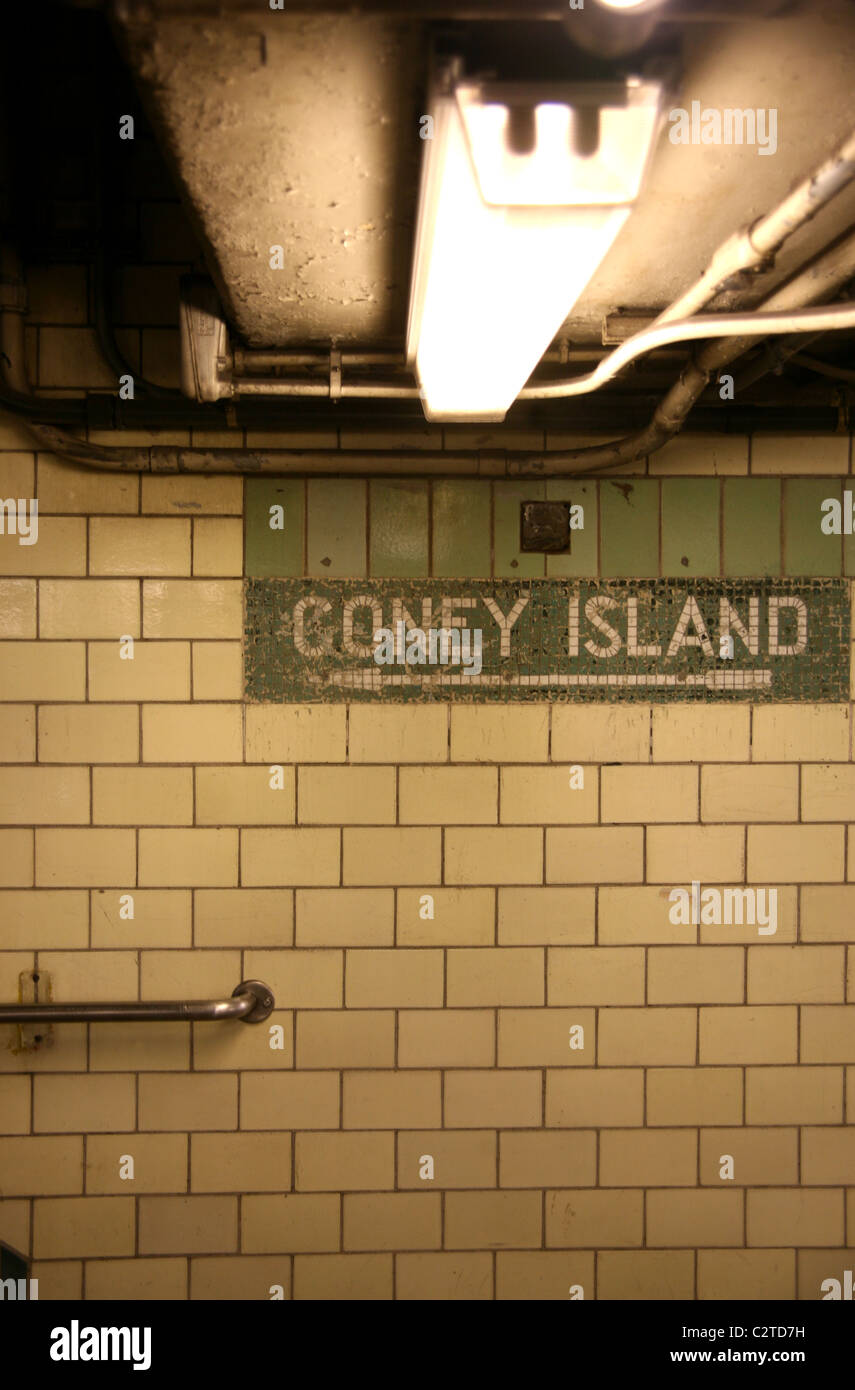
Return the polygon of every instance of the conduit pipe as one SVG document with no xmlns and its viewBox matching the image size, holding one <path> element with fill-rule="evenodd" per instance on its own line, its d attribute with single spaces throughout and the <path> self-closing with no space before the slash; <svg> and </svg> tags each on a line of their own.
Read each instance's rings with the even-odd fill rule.
<svg viewBox="0 0 855 1390">
<path fill-rule="evenodd" d="M 648 427 L 635 438 L 647 440 L 650 448 L 657 449 L 678 432 L 690 410 L 709 382 L 711 376 L 738 359 L 751 345 L 751 337 L 736 337 L 708 343 L 693 359 L 657 407 Z M 840 242 L 817 261 L 772 294 L 761 307 L 765 311 L 789 311 L 798 306 L 822 300 L 848 282 L 855 274 L 855 234 Z M 623 441 L 629 446 L 633 440 Z"/>
<path fill-rule="evenodd" d="M 855 324 L 855 306 L 848 304 L 794 314 L 798 306 L 828 297 L 855 276 L 855 234 L 841 241 L 770 297 L 762 307 L 763 314 L 709 316 L 658 330 L 648 328 L 616 349 L 623 359 L 634 353 L 637 340 L 653 333 L 684 334 L 739 331 L 743 336 L 710 343 L 688 367 L 660 403 L 646 429 L 615 443 L 572 451 L 524 452 L 434 452 L 417 450 L 384 453 L 375 451 L 208 450 L 161 447 L 105 447 L 79 440 L 51 426 L 27 422 L 40 445 L 76 464 L 99 469 L 142 472 L 275 473 L 350 473 L 395 476 L 443 475 L 452 476 L 482 475 L 497 476 L 559 474 L 576 465 L 596 471 L 641 457 L 660 447 L 678 431 L 690 409 L 708 383 L 711 374 L 744 353 L 754 337 L 776 332 L 818 331 Z M 21 385 L 23 334 L 20 314 L 0 314 L 4 344 L 10 348 L 14 379 Z M 531 390 L 562 394 L 565 386 L 588 380 L 609 369 L 610 357 L 586 377 Z"/>
<path fill-rule="evenodd" d="M 46 425 L 28 424 L 41 446 L 83 466 L 142 472 L 182 472 L 270 474 L 322 473 L 397 476 L 482 476 L 559 475 L 569 471 L 599 471 L 652 453 L 676 434 L 694 403 L 708 384 L 711 374 L 743 354 L 757 336 L 855 327 L 855 303 L 794 312 L 798 306 L 826 297 L 855 275 L 855 234 L 839 244 L 770 297 L 758 313 L 711 316 L 644 332 L 664 332 L 709 337 L 712 331 L 729 335 L 705 346 L 658 405 L 648 427 L 627 439 L 573 451 L 520 452 L 500 451 L 437 452 L 418 450 L 390 452 L 342 450 L 296 451 L 292 450 L 200 449 L 151 446 L 136 448 L 107 448 L 87 443 Z M 625 354 L 634 348 L 631 338 L 616 351 Z"/>
<path fill-rule="evenodd" d="M 755 311 L 739 314 L 697 315 L 690 319 L 651 326 L 628 339 L 600 362 L 592 372 L 526 387 L 518 395 L 518 400 L 541 400 L 565 398 L 592 393 L 615 377 L 636 359 L 662 347 L 681 342 L 741 335 L 760 336 L 802 333 L 812 335 L 855 327 L 855 307 L 849 303 L 824 309 L 772 312 Z M 329 397 L 329 383 L 289 378 L 237 379 L 233 384 L 234 394 L 252 396 Z M 361 382 L 341 384 L 337 395 L 343 398 L 419 398 L 418 387 L 394 383 Z"/>
<path fill-rule="evenodd" d="M 230 353 L 229 365 L 240 377 L 249 376 L 265 368 L 317 367 L 329 370 L 330 350 L 272 349 L 253 349 L 234 347 Z M 341 368 L 372 366 L 384 366 L 404 371 L 406 367 L 406 358 L 403 352 L 370 352 L 340 350 Z M 570 346 L 566 341 L 561 347 L 550 348 L 540 359 L 541 363 L 566 363 L 572 361 L 597 361 L 609 355 L 607 347 L 596 344 Z M 651 327 L 654 321 L 651 315 L 643 327 Z"/>
<path fill-rule="evenodd" d="M 821 375 L 850 384 L 855 384 L 855 371 L 833 363 L 826 362 L 811 355 L 799 351 L 794 354 L 793 359 L 796 363 L 802 364 L 808 367 L 813 371 Z"/>
<path fill-rule="evenodd" d="M 726 240 L 715 252 L 708 267 L 696 283 L 665 310 L 655 322 L 660 324 L 689 317 L 706 305 L 741 272 L 761 270 L 794 232 L 809 221 L 855 178 L 855 129 L 814 173 L 804 180 L 774 209 Z"/>
<path fill-rule="evenodd" d="M 801 333 L 819 333 L 855 327 L 855 304 L 847 303 L 823 308 L 767 312 L 765 304 L 762 311 L 740 314 L 698 315 L 690 319 L 654 326 L 635 335 L 619 347 L 592 372 L 569 381 L 542 384 L 525 388 L 520 394 L 520 399 L 549 399 L 579 395 L 598 389 L 638 357 L 666 343 L 700 339 L 749 337 Z"/>
<path fill-rule="evenodd" d="M 734 381 L 734 394 L 743 392 L 757 381 L 771 373 L 780 374 L 786 362 L 793 358 L 804 361 L 800 355 L 802 349 L 822 338 L 822 334 L 793 335 L 783 346 L 774 341 L 770 342 L 740 370 Z"/>
</svg>

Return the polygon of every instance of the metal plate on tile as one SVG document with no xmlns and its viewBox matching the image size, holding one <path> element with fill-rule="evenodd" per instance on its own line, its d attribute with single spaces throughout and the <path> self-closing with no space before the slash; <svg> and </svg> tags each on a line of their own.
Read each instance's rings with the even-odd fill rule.
<svg viewBox="0 0 855 1390">
<path fill-rule="evenodd" d="M 849 695 L 850 631 L 849 582 L 841 579 L 549 580 L 256 579 L 245 580 L 244 698 L 251 702 L 588 700 L 593 701 L 848 701 Z"/>
<path fill-rule="evenodd" d="M 559 501 L 532 501 L 521 504 L 521 552 L 561 553 L 570 551 L 570 503 Z"/>
</svg>

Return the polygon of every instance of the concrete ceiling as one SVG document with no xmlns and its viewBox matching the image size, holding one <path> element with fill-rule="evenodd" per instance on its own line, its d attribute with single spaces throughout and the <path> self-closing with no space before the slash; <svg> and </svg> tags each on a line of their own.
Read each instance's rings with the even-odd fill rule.
<svg viewBox="0 0 855 1390">
<path fill-rule="evenodd" d="M 219 14 L 170 13 L 169 0 L 159 0 L 157 11 L 127 2 L 119 12 L 118 35 L 190 209 L 233 327 L 250 347 L 323 343 L 402 345 L 405 330 L 419 161 L 418 119 L 424 108 L 429 44 L 424 20 L 385 14 L 299 14 L 221 6 Z M 566 323 L 565 332 L 577 339 L 598 339 L 602 315 L 619 309 L 660 310 L 698 276 L 713 250 L 728 234 L 766 211 L 831 151 L 853 123 L 852 74 L 855 69 L 855 4 L 850 0 L 809 0 L 774 18 L 686 25 L 681 31 L 681 71 L 674 106 L 777 109 L 777 152 L 763 157 L 754 146 L 673 145 L 667 123 L 660 134 L 643 193 L 618 240 Z M 780 259 L 775 278 L 781 278 L 855 221 L 855 187 L 844 194 L 793 239 Z M 555 43 L 580 59 L 560 24 L 554 24 Z M 284 269 L 270 269 L 270 247 L 284 249 Z"/>
</svg>

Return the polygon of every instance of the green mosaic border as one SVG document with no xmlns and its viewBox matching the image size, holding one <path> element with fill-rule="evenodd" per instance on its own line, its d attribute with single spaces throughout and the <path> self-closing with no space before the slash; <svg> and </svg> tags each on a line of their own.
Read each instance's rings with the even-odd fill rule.
<svg viewBox="0 0 855 1390">
<path fill-rule="evenodd" d="M 372 701 L 389 702 L 627 701 L 654 702 L 840 702 L 849 699 L 850 605 L 848 580 L 804 577 L 793 579 L 605 580 L 459 580 L 251 578 L 244 581 L 244 650 L 245 700 L 260 703 Z M 436 669 L 381 666 L 344 648 L 343 619 L 346 601 L 368 596 L 376 609 L 357 606 L 351 615 L 353 640 L 370 646 L 372 627 L 395 625 L 395 599 L 404 625 L 437 625 L 442 600 L 468 600 L 467 625 L 484 630 L 483 670 L 476 679 L 447 668 L 440 684 Z M 796 596 L 807 608 L 807 650 L 796 655 L 770 655 L 769 624 L 770 598 Z M 754 657 L 737 635 L 733 660 L 718 653 L 719 603 L 726 598 L 748 627 L 751 598 L 757 599 L 759 653 Z M 670 655 L 671 641 L 690 595 L 708 630 L 710 644 L 704 653 L 695 624 L 686 629 L 694 645 L 677 645 Z M 500 628 L 486 597 L 506 616 L 524 598 L 506 654 L 501 651 Z M 594 613 L 623 639 L 616 655 L 607 659 L 593 650 L 610 640 L 604 628 L 596 629 Z M 780 622 L 779 642 L 797 644 L 792 609 Z M 633 598 L 637 622 L 636 653 L 628 651 L 628 618 Z M 573 652 L 567 649 L 576 611 L 583 626 Z M 586 601 L 598 597 L 606 601 L 603 608 Z M 661 650 L 656 656 L 643 649 L 658 644 Z M 431 602 L 426 616 L 421 601 Z"/>
</svg>

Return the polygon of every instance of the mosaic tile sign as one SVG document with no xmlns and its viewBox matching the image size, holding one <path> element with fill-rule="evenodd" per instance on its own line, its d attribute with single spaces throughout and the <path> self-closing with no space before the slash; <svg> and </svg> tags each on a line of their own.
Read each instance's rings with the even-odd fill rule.
<svg viewBox="0 0 855 1390">
<path fill-rule="evenodd" d="M 245 580 L 244 698 L 251 702 L 576 700 L 713 701 L 846 701 L 849 697 L 850 622 L 848 581 L 840 579 L 539 580 L 254 579 Z"/>
</svg>

